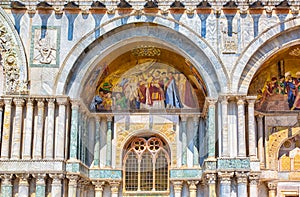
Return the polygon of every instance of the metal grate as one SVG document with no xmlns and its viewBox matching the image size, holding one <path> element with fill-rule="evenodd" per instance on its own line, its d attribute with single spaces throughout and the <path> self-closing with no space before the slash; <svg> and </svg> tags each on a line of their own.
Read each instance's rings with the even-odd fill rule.
<svg viewBox="0 0 300 197">
<path fill-rule="evenodd" d="M 125 166 L 126 173 L 125 174 L 125 186 L 127 191 L 136 191 L 138 188 L 138 161 L 137 156 L 135 152 L 131 151 L 128 155 Z"/>
</svg>

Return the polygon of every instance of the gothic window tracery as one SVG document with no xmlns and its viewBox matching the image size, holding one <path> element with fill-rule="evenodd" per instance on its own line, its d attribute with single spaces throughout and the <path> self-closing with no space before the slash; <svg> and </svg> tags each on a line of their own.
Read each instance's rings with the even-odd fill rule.
<svg viewBox="0 0 300 197">
<path fill-rule="evenodd" d="M 168 191 L 169 185 L 168 186 L 169 168 L 169 156 L 167 151 L 164 147 L 164 143 L 160 139 L 156 137 L 152 137 L 148 139 L 142 138 L 135 138 L 127 149 L 125 154 L 124 161 L 124 191 L 129 192 L 156 192 L 154 191 L 161 192 Z"/>
<path fill-rule="evenodd" d="M 279 150 L 279 158 L 278 156 L 279 162 L 279 170 L 282 171 L 300 171 L 300 135 L 298 135 L 290 139 L 287 139 L 281 146 Z"/>
</svg>

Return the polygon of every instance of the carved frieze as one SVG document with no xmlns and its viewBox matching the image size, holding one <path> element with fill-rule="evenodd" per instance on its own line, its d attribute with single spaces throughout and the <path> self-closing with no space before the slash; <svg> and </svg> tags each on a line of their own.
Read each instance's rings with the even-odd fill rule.
<svg viewBox="0 0 300 197">
<path fill-rule="evenodd" d="M 228 159 L 224 159 L 222 158 L 217 160 L 217 165 L 218 169 L 224 169 L 228 170 L 229 169 L 250 169 L 250 160 L 247 158 Z"/>
</svg>

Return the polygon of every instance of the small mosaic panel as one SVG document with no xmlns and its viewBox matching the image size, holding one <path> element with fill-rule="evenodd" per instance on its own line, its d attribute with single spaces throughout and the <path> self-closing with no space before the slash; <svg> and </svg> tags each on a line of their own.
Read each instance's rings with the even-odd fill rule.
<svg viewBox="0 0 300 197">
<path fill-rule="evenodd" d="M 217 164 L 218 169 L 245 169 L 243 170 L 247 169 L 250 169 L 250 161 L 247 157 L 246 159 L 218 159 Z"/>
<path fill-rule="evenodd" d="M 60 42 L 59 37 L 60 39 L 60 28 L 58 27 L 48 27 L 33 26 L 32 31 L 31 47 L 30 60 L 30 66 L 33 67 L 59 67 L 59 58 Z"/>
<path fill-rule="evenodd" d="M 120 170 L 108 170 L 102 169 L 100 170 L 90 170 L 89 173 L 89 178 L 106 179 L 116 179 L 118 180 L 122 179 L 122 171 Z"/>
<path fill-rule="evenodd" d="M 189 178 L 197 179 L 201 179 L 202 175 L 202 170 L 198 169 L 173 169 L 171 170 L 170 171 L 170 178 L 173 179 L 191 179 Z"/>
</svg>

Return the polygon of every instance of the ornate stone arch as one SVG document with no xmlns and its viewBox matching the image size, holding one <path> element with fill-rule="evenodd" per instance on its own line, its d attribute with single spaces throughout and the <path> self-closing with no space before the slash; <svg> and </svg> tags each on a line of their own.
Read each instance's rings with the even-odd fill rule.
<svg viewBox="0 0 300 197">
<path fill-rule="evenodd" d="M 263 63 L 270 57 L 274 54 L 278 52 L 279 49 L 285 48 L 295 44 L 299 44 L 300 40 L 300 36 L 299 32 L 300 26 L 296 24 L 300 24 L 300 17 L 292 18 L 284 22 L 284 24 L 279 23 L 261 33 L 256 39 L 252 41 L 249 45 L 244 51 L 238 60 L 235 66 L 231 75 L 232 83 L 232 92 L 236 92 L 242 94 L 247 94 L 248 89 L 252 79 L 254 75 Z M 281 24 L 285 26 L 285 31 L 281 31 L 280 28 Z"/>
<path fill-rule="evenodd" d="M 88 50 L 94 50 L 92 47 L 96 48 L 95 43 L 103 47 L 96 49 L 101 51 L 102 59 L 108 51 L 116 50 L 121 45 L 133 39 L 146 37 L 152 40 L 157 39 L 157 42 L 163 42 L 170 47 L 174 47 L 188 58 L 202 76 L 208 88 L 208 96 L 217 96 L 218 92 L 227 92 L 228 77 L 226 70 L 218 57 L 208 43 L 195 32 L 182 24 L 162 16 L 152 15 L 156 18 L 151 23 L 147 21 L 147 17 L 137 17 L 134 15 L 126 15 L 111 20 L 103 24 L 98 28 L 84 36 L 73 48 L 64 61 L 55 82 L 54 91 L 55 94 L 67 94 L 71 97 L 78 96 L 78 92 L 82 91 L 81 87 L 87 78 L 92 78 L 85 73 L 94 69 L 99 60 L 92 62 L 93 58 L 87 54 Z M 96 40 L 94 34 L 97 29 L 100 29 L 100 37 Z M 174 27 L 176 23 L 181 27 L 175 32 Z M 126 24 L 124 25 L 124 18 L 128 19 Z M 67 87 L 68 85 L 73 83 L 74 87 Z M 105 41 L 102 40 L 103 36 L 105 36 Z M 108 44 L 108 40 L 113 41 Z M 222 81 L 222 85 L 218 84 Z M 158 33 L 162 30 L 163 33 Z M 131 17 L 129 21 L 128 17 Z"/>
<path fill-rule="evenodd" d="M 28 94 L 28 76 L 27 63 L 23 46 L 19 36 L 11 20 L 2 8 L 0 8 L 0 46 L 1 64 L 3 67 L 3 80 L 1 85 L 3 94 Z"/>
</svg>

